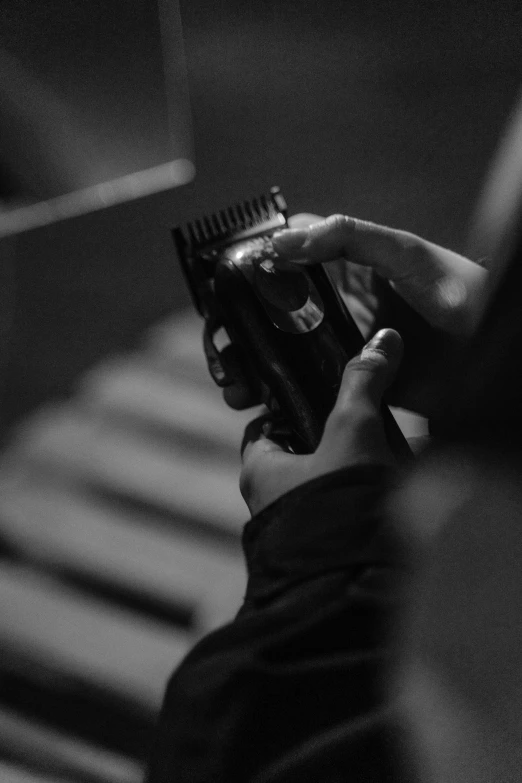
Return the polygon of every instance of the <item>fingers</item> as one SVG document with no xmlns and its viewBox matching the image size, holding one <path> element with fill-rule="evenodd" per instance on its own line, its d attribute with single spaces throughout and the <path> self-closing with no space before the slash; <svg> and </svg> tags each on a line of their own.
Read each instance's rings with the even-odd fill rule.
<svg viewBox="0 0 522 783">
<path fill-rule="evenodd" d="M 460 255 L 409 233 L 343 215 L 333 215 L 306 228 L 302 227 L 277 232 L 273 237 L 274 248 L 281 258 L 307 264 L 322 263 L 343 257 L 359 264 L 372 267 L 376 272 L 390 280 L 404 299 L 433 325 L 451 331 L 462 329 L 462 314 L 469 310 L 469 305 L 484 282 L 486 274 L 482 268 Z"/>
<path fill-rule="evenodd" d="M 232 380 L 232 384 L 223 388 L 223 396 L 224 400 L 228 406 L 236 410 L 242 410 L 260 404 L 260 390 L 254 387 L 254 383 L 249 383 L 246 372 L 244 358 L 240 349 L 236 344 L 228 344 L 221 352 L 220 358 L 228 377 Z"/>
<path fill-rule="evenodd" d="M 251 422 L 246 428 L 241 448 L 242 458 L 242 467 L 239 485 L 241 493 L 251 512 L 256 513 L 289 489 L 307 478 L 300 478 L 299 472 L 295 473 L 296 466 L 292 462 L 293 458 L 278 441 L 278 427 L 274 423 L 271 414 L 267 413 Z"/>
<path fill-rule="evenodd" d="M 403 355 L 403 343 L 398 333 L 391 329 L 383 329 L 374 336 L 359 355 L 350 361 L 346 366 L 336 404 L 326 424 L 323 438 L 319 448 L 334 464 L 345 461 L 356 462 L 393 462 L 394 458 L 386 439 L 381 413 L 381 406 L 384 393 L 395 377 Z"/>
<path fill-rule="evenodd" d="M 285 447 L 289 432 L 283 420 L 276 421 L 268 414 L 253 421 L 247 428 L 242 446 L 243 460 L 240 482 L 240 490 L 251 512 L 256 513 L 293 488 L 316 477 L 349 465 L 368 464 L 394 464 L 395 460 L 387 440 L 380 409 L 383 393 L 394 377 L 402 356 L 402 340 L 395 330 L 385 329 L 378 333 L 355 359 L 348 364 L 344 373 L 337 402 L 326 424 L 324 434 L 318 448 L 313 454 L 297 455 L 289 453 Z"/>
<path fill-rule="evenodd" d="M 279 255 L 288 260 L 302 260 L 306 263 L 319 263 L 334 260 L 343 257 L 364 265 L 369 264 L 377 271 L 391 280 L 397 280 L 410 274 L 420 261 L 424 266 L 437 266 L 439 251 L 443 253 L 449 252 L 407 232 L 390 228 L 337 213 L 308 227 L 293 228 L 276 233 L 273 238 L 274 247 Z"/>
<path fill-rule="evenodd" d="M 345 368 L 336 406 L 336 408 L 343 410 L 363 401 L 368 402 L 376 408 L 380 407 L 384 393 L 395 377 L 403 354 L 403 345 L 401 337 L 394 329 L 382 329 L 367 344 L 359 355 L 350 361 Z"/>
<path fill-rule="evenodd" d="M 294 229 L 307 228 L 313 224 L 324 220 L 324 217 L 318 215 L 314 213 L 299 213 L 288 217 L 288 221 L 290 228 Z"/>
</svg>

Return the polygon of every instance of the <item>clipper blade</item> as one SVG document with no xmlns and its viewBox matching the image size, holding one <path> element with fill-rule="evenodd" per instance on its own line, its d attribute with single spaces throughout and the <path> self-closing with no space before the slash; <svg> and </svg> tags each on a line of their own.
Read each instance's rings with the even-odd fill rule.
<svg viewBox="0 0 522 783">
<path fill-rule="evenodd" d="M 254 236 L 272 232 L 286 225 L 287 207 L 278 187 L 273 187 L 270 192 L 269 196 L 264 195 L 220 211 L 187 224 L 185 237 L 181 228 L 174 229 L 174 239 L 179 247 L 178 236 L 182 234 L 184 242 L 190 243 L 191 254 L 198 254 Z"/>
<path fill-rule="evenodd" d="M 207 309 L 204 303 L 205 295 L 209 282 L 213 277 L 213 269 L 220 250 L 243 240 L 265 235 L 270 235 L 277 230 L 287 226 L 287 207 L 279 187 L 271 187 L 269 195 L 264 195 L 220 211 L 187 224 L 186 229 L 179 227 L 173 229 L 172 234 L 182 268 L 191 292 L 194 303 L 199 312 L 204 315 Z"/>
</svg>

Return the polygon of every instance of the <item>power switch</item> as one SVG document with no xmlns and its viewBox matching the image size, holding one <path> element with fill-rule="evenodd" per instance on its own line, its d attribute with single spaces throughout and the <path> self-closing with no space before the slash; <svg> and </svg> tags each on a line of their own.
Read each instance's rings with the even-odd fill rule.
<svg viewBox="0 0 522 783">
<path fill-rule="evenodd" d="M 308 278 L 300 269 L 282 269 L 276 266 L 271 259 L 265 259 L 255 267 L 254 284 L 259 295 L 275 308 L 287 313 L 298 311 L 306 305 L 310 295 L 310 290 Z"/>
</svg>

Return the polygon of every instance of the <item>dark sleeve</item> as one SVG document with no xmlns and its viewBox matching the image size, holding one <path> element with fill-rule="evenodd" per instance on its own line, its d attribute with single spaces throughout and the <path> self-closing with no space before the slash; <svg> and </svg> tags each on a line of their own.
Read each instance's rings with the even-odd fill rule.
<svg viewBox="0 0 522 783">
<path fill-rule="evenodd" d="M 245 527 L 243 541 L 249 578 L 244 603 L 234 621 L 199 641 L 172 677 L 166 693 L 148 779 L 149 783 L 260 783 L 349 780 L 353 783 L 394 781 L 395 738 L 387 717 L 383 683 L 389 662 L 389 631 L 401 569 L 400 555 L 382 517 L 381 506 L 390 476 L 381 466 L 352 467 L 320 478 L 292 491 L 251 520 Z"/>
</svg>

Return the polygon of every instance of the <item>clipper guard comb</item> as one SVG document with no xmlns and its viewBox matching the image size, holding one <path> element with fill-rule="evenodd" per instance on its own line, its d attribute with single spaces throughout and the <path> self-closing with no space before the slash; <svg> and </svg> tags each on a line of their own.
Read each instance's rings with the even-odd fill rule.
<svg viewBox="0 0 522 783">
<path fill-rule="evenodd" d="M 183 270 L 196 308 L 205 320 L 204 347 L 210 372 L 218 385 L 225 386 L 231 383 L 214 338 L 219 329 L 224 328 L 233 346 L 240 354 L 247 378 L 270 410 L 288 424 L 291 432 L 287 445 L 297 453 L 310 453 L 318 446 L 327 417 L 334 406 L 346 363 L 363 348 L 363 338 L 324 268 L 320 266 L 280 268 L 271 240 L 273 232 L 287 226 L 287 207 L 278 187 L 273 187 L 269 196 L 262 196 L 189 224 L 184 231 L 179 227 L 173 230 L 173 236 Z M 389 410 L 382 408 L 389 443 L 400 459 L 412 454 Z"/>
</svg>

